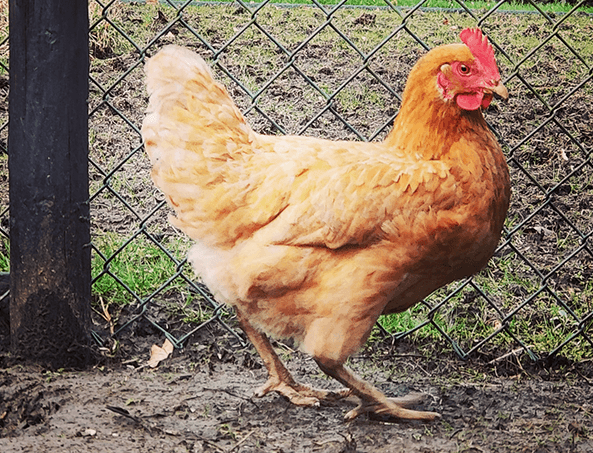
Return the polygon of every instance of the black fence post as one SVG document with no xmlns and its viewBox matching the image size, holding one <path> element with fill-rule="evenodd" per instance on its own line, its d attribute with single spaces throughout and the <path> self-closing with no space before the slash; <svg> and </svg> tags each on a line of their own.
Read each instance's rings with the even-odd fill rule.
<svg viewBox="0 0 593 453">
<path fill-rule="evenodd" d="M 90 317 L 90 232 L 88 178 L 88 119 L 87 108 L 88 86 L 88 1 L 54 0 L 9 0 L 10 85 L 9 106 L 10 125 L 9 130 L 10 253 L 10 313 L 12 350 L 18 355 L 50 367 L 82 366 L 88 362 L 90 355 L 88 330 Z"/>
</svg>

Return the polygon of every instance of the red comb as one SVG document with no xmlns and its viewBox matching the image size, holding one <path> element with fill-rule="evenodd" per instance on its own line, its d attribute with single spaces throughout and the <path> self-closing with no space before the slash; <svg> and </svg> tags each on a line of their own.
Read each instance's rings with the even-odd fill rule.
<svg viewBox="0 0 593 453">
<path fill-rule="evenodd" d="M 493 79 L 500 79 L 500 75 L 496 63 L 494 55 L 494 51 L 487 38 L 479 28 L 467 28 L 462 31 L 460 35 L 461 41 L 468 46 L 473 55 L 480 63 Z"/>
</svg>

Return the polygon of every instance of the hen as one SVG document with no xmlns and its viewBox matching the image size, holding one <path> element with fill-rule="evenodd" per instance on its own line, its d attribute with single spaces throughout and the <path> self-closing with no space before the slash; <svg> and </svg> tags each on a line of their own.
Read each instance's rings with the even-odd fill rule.
<svg viewBox="0 0 593 453">
<path fill-rule="evenodd" d="M 150 102 L 141 132 L 153 166 L 152 177 L 176 213 L 170 222 L 196 241 L 188 256 L 196 272 L 219 299 L 234 307 L 241 326 L 259 353 L 270 375 L 266 383 L 255 392 L 258 397 L 275 390 L 297 405 L 318 405 L 320 400 L 340 398 L 352 393 L 360 398 L 362 404 L 345 415 L 348 420 L 368 411 L 404 419 L 434 420 L 439 414 L 409 409 L 419 401 L 418 397 L 390 398 L 343 366 L 348 357 L 363 345 L 379 315 L 403 311 L 445 284 L 478 272 L 487 262 L 499 241 L 510 198 L 510 183 L 505 157 L 480 112 L 490 104 L 494 92 L 507 99 L 508 93 L 501 80 L 491 45 L 479 29 L 465 29 L 460 36 L 463 43 L 439 46 L 422 57 L 411 71 L 403 95 L 403 103 L 389 135 L 380 143 L 334 141 L 298 136 L 265 136 L 252 131 L 222 85 L 214 81 L 209 67 L 199 56 L 181 47 L 167 46 L 145 64 Z M 347 387 L 339 392 L 320 390 L 295 382 L 274 351 L 267 336 L 294 339 L 317 363 L 321 370 Z"/>
</svg>

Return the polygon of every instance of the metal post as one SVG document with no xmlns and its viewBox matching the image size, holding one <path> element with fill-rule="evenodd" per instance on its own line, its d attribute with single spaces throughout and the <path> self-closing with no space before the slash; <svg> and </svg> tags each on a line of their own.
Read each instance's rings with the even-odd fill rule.
<svg viewBox="0 0 593 453">
<path fill-rule="evenodd" d="M 9 118 L 10 266 L 10 313 L 12 349 L 17 355 L 51 367 L 83 366 L 90 358 L 88 330 L 90 315 L 90 234 L 88 180 L 88 121 L 87 107 L 88 85 L 88 4 L 82 0 L 9 0 L 10 83 Z"/>
</svg>

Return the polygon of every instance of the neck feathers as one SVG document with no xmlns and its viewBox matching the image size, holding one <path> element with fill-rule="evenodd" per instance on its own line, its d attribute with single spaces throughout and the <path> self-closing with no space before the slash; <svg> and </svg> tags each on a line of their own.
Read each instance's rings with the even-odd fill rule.
<svg viewBox="0 0 593 453">
<path fill-rule="evenodd" d="M 437 84 L 437 76 L 442 65 L 460 58 L 472 58 L 471 53 L 465 44 L 452 44 L 434 49 L 419 60 L 410 73 L 403 95 L 403 103 L 395 120 L 393 129 L 385 140 L 386 145 L 405 150 L 407 154 L 414 154 L 423 159 L 440 159 L 449 148 L 452 142 L 469 130 L 488 129 L 480 110 L 472 111 L 465 111 L 459 108 L 453 100 L 445 100 L 438 89 Z"/>
</svg>

